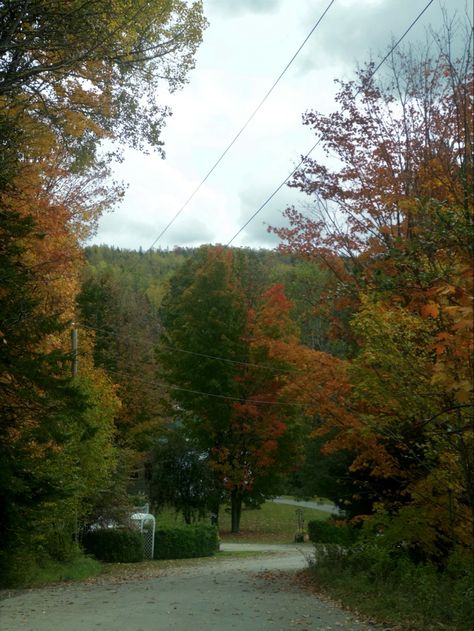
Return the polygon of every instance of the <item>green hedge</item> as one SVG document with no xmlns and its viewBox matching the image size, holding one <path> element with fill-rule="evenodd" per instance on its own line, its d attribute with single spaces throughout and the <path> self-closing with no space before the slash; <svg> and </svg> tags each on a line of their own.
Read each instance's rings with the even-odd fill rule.
<svg viewBox="0 0 474 631">
<path fill-rule="evenodd" d="M 308 535 L 310 540 L 314 543 L 326 543 L 337 544 L 346 546 L 354 543 L 357 538 L 357 531 L 354 527 L 341 525 L 339 526 L 330 521 L 308 521 Z"/>
<path fill-rule="evenodd" d="M 170 559 L 191 558 L 211 556 L 218 551 L 219 546 L 217 529 L 215 526 L 203 524 L 197 524 L 188 526 L 172 527 L 165 527 L 157 528 L 155 535 L 154 559 Z"/>
<path fill-rule="evenodd" d="M 96 559 L 107 562 L 120 562 L 122 563 L 142 561 L 144 556 L 143 543 L 143 538 L 139 531 L 126 528 L 114 528 L 112 529 L 100 529 L 87 532 L 83 537 L 82 544 L 86 552 L 94 556 Z"/>
</svg>

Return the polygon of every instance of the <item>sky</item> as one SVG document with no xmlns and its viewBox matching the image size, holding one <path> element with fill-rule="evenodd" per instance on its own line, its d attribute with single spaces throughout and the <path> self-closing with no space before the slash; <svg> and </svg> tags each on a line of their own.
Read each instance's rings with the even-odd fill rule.
<svg viewBox="0 0 474 631">
<path fill-rule="evenodd" d="M 203 0 L 204 12 L 209 24 L 196 57 L 196 67 L 189 75 L 188 83 L 177 93 L 163 95 L 163 104 L 170 105 L 173 112 L 162 133 L 166 158 L 126 149 L 124 162 L 114 168 L 114 177 L 128 184 L 124 200 L 100 220 L 97 234 L 88 242 L 124 248 L 148 250 L 165 227 L 185 203 L 261 101 L 323 13 L 331 0 Z M 169 228 L 155 244 L 155 248 L 195 247 L 205 243 L 228 243 L 249 218 L 287 177 L 315 142 L 315 135 L 301 123 L 302 114 L 309 109 L 328 113 L 334 110 L 335 79 L 351 79 L 357 67 L 370 59 L 380 59 L 427 4 L 429 0 L 335 0 L 320 24 L 264 104 L 220 163 Z M 267 226 L 283 226 L 282 211 L 288 206 L 303 207 L 309 201 L 305 195 L 285 185 L 233 242 L 234 247 L 270 248 L 278 246 L 278 237 L 267 232 Z M 425 41 L 425 29 L 440 27 L 443 5 L 435 0 L 407 37 L 407 42 Z M 455 11 L 463 20 L 472 15 L 471 1 L 447 0 L 444 5 L 450 15 Z"/>
</svg>

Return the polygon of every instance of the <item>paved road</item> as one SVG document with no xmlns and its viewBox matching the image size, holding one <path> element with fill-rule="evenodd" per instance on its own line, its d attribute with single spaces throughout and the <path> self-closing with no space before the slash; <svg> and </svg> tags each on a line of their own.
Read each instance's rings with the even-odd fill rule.
<svg viewBox="0 0 474 631">
<path fill-rule="evenodd" d="M 305 508 L 309 508 L 319 510 L 325 512 L 337 514 L 340 512 L 338 508 L 332 504 L 318 503 L 320 502 L 313 501 L 297 500 L 288 498 L 278 497 L 271 500 L 275 503 L 290 505 Z"/>
<path fill-rule="evenodd" d="M 286 631 L 295 629 L 310 631 L 336 629 L 340 631 L 367 631 L 373 628 L 355 619 L 335 606 L 296 586 L 294 579 L 294 572 L 306 565 L 306 556 L 311 553 L 311 545 L 262 546 L 255 544 L 223 544 L 223 550 L 266 550 L 263 556 L 212 559 L 198 564 L 165 570 L 162 575 L 151 577 L 127 578 L 122 582 L 104 577 L 94 582 L 72 583 L 19 592 L 0 602 L 0 630 L 5 631 L 256 631 Z"/>
</svg>

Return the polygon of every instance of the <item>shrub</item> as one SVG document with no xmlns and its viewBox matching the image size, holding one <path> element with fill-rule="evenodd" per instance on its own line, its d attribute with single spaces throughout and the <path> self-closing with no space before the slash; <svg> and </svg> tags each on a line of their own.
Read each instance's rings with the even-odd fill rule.
<svg viewBox="0 0 474 631">
<path fill-rule="evenodd" d="M 337 525 L 333 522 L 329 521 L 316 521 L 308 521 L 308 533 L 310 541 L 314 543 L 334 544 L 343 545 L 350 545 L 356 541 L 357 537 L 357 531 L 354 527 L 347 525 Z"/>
<path fill-rule="evenodd" d="M 11 588 L 22 587 L 30 583 L 35 571 L 37 563 L 37 554 L 27 548 L 23 549 L 19 546 L 15 551 L 11 550 L 0 550 L 0 588 Z"/>
<path fill-rule="evenodd" d="M 85 551 L 102 561 L 111 562 L 122 562 L 122 563 L 142 561 L 144 556 L 142 535 L 138 531 L 126 528 L 115 528 L 113 529 L 101 529 L 88 531 L 83 537 L 82 543 Z"/>
<path fill-rule="evenodd" d="M 158 528 L 155 533 L 154 559 L 170 559 L 191 558 L 211 556 L 218 550 L 218 536 L 216 527 L 211 525 L 201 524 L 185 525 L 187 526 Z"/>
</svg>

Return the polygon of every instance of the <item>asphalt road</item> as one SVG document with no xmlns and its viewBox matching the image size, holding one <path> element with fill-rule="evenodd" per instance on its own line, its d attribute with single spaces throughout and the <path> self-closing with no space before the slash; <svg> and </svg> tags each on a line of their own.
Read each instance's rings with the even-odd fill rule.
<svg viewBox="0 0 474 631">
<path fill-rule="evenodd" d="M 223 544 L 222 550 L 245 550 L 262 551 L 262 555 L 247 557 L 209 559 L 203 562 L 168 569 L 154 577 L 139 576 L 117 581 L 102 577 L 93 581 L 63 584 L 45 588 L 14 592 L 0 603 L 0 631 L 227 631 L 308 630 L 367 631 L 374 628 L 361 622 L 336 606 L 299 587 L 295 581 L 295 572 L 307 565 L 307 558 L 313 548 L 308 544 L 281 545 Z"/>
<path fill-rule="evenodd" d="M 281 497 L 277 497 L 271 500 L 271 501 L 275 503 L 284 504 L 304 508 L 309 508 L 314 509 L 333 514 L 338 514 L 340 509 L 332 504 L 321 503 L 314 501 L 298 500 L 287 498 Z"/>
</svg>

